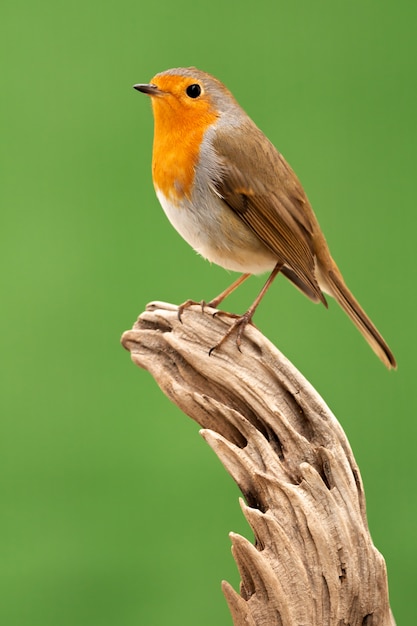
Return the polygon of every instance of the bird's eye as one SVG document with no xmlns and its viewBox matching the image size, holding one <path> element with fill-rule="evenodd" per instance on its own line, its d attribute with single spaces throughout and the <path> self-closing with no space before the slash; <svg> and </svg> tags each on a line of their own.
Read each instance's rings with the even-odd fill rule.
<svg viewBox="0 0 417 626">
<path fill-rule="evenodd" d="M 201 89 L 200 85 L 196 84 L 191 84 L 186 88 L 186 92 L 189 97 L 194 99 L 199 97 L 201 93 Z"/>
</svg>

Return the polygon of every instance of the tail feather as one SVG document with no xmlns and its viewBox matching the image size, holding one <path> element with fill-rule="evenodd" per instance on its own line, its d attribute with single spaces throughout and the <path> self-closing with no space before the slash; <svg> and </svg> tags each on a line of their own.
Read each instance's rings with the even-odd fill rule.
<svg viewBox="0 0 417 626">
<path fill-rule="evenodd" d="M 328 289 L 330 293 L 350 318 L 362 334 L 377 355 L 388 369 L 397 369 L 397 364 L 394 355 L 381 335 L 347 287 L 336 267 L 325 272 Z"/>
</svg>

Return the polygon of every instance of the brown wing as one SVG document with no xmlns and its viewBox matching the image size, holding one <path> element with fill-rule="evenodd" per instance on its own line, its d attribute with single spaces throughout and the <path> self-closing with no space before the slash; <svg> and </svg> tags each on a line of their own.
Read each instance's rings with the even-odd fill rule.
<svg viewBox="0 0 417 626">
<path fill-rule="evenodd" d="M 284 159 L 249 118 L 245 124 L 226 134 L 219 127 L 213 144 L 223 166 L 223 176 L 216 183 L 217 191 L 234 212 L 245 222 L 284 265 L 282 272 L 304 292 L 311 300 L 326 302 L 315 277 L 315 258 L 312 237 L 315 217 L 303 190 L 296 176 Z"/>
</svg>

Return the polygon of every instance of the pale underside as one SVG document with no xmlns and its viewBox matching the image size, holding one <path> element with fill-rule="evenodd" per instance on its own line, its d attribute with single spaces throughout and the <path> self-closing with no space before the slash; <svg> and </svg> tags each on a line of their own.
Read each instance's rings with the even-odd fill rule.
<svg viewBox="0 0 417 626">
<path fill-rule="evenodd" d="M 228 270 L 244 273 L 259 274 L 272 270 L 277 262 L 276 257 L 249 228 L 243 226 L 239 217 L 217 196 L 213 192 L 206 196 L 204 205 L 191 206 L 191 202 L 185 202 L 180 206 L 162 194 L 160 190 L 156 189 L 156 194 L 163 209 L 171 224 L 190 246 L 206 259 Z"/>
</svg>

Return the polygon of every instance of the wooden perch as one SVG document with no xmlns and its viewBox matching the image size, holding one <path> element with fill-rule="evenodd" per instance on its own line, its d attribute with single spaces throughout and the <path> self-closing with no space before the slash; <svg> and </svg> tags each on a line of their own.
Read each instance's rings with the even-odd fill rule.
<svg viewBox="0 0 417 626">
<path fill-rule="evenodd" d="M 395 626 L 389 605 L 385 560 L 372 543 L 367 524 L 364 493 L 360 473 L 343 429 L 318 394 L 287 359 L 253 325 L 246 328 L 242 342 L 242 352 L 238 352 L 233 337 L 209 357 L 209 349 L 217 343 L 233 320 L 223 315 L 213 316 L 213 310 L 194 306 L 186 309 L 180 323 L 175 305 L 156 302 L 150 304 L 131 330 L 123 333 L 122 342 L 136 364 L 150 372 L 166 395 L 203 428 L 202 435 L 218 456 L 243 493 L 247 504 L 241 500 L 241 508 L 255 535 L 255 546 L 238 534 L 231 533 L 232 549 L 241 577 L 240 596 L 226 581 L 222 585 L 235 626 Z"/>
</svg>

